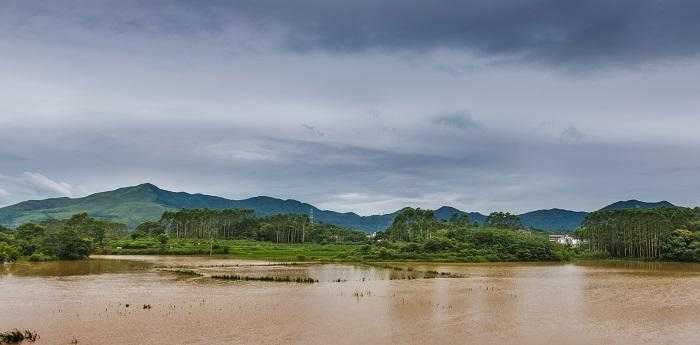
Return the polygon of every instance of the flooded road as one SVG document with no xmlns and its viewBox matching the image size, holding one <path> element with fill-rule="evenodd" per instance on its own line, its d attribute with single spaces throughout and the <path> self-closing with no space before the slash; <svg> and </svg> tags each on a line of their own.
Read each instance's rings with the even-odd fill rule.
<svg viewBox="0 0 700 345">
<path fill-rule="evenodd" d="M 68 344 L 75 339 L 80 344 L 520 344 L 698 344 L 700 325 L 700 264 L 637 263 L 626 262 L 561 264 L 443 264 L 389 263 L 374 265 L 350 265 L 334 264 L 286 265 L 267 262 L 194 257 L 100 257 L 83 262 L 22 263 L 0 267 L 0 330 L 32 328 L 42 336 L 36 344 Z M 318 283 L 219 280 L 212 277 L 222 274 L 234 274 L 250 277 L 309 277 Z"/>
</svg>

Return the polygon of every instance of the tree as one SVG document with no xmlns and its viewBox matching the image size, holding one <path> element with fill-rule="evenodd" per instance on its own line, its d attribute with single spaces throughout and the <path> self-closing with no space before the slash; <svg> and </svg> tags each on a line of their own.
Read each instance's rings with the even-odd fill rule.
<svg viewBox="0 0 700 345">
<path fill-rule="evenodd" d="M 611 210 L 594 212 L 587 215 L 579 235 L 588 241 L 589 250 L 593 252 L 605 253 L 613 257 L 650 258 L 661 258 L 670 255 L 674 257 L 682 257 L 686 255 L 675 251 L 674 247 L 680 250 L 688 245 L 691 232 L 686 229 L 696 223 L 699 215 L 697 210 L 680 207 L 670 207 L 668 208 Z M 678 229 L 685 230 L 678 233 Z"/>
<path fill-rule="evenodd" d="M 75 260 L 87 258 L 89 256 L 91 249 L 91 241 L 83 237 L 76 228 L 67 227 L 55 232 L 51 233 L 45 238 L 44 248 L 46 248 L 46 254 L 65 260 Z"/>
<path fill-rule="evenodd" d="M 470 227 L 473 225 L 470 220 L 469 215 L 465 213 L 455 213 L 450 217 L 449 222 L 453 225 L 463 227 Z"/>
<path fill-rule="evenodd" d="M 700 261 L 700 233 L 683 229 L 679 229 L 672 232 L 666 241 L 662 244 L 663 258 L 666 259 L 676 261 Z"/>
<path fill-rule="evenodd" d="M 18 259 L 20 255 L 19 249 L 15 247 L 8 243 L 0 242 L 0 264 L 4 262 L 9 262 L 14 261 Z"/>
<path fill-rule="evenodd" d="M 522 228 L 519 216 L 515 215 L 505 212 L 492 212 L 486 219 L 486 223 L 488 227 L 496 228 L 501 229 L 518 229 Z"/>
<path fill-rule="evenodd" d="M 434 218 L 434 211 L 417 208 L 403 208 L 396 216 L 387 232 L 387 237 L 393 240 L 409 241 L 420 241 L 432 237 L 432 233 L 443 226 Z"/>
</svg>

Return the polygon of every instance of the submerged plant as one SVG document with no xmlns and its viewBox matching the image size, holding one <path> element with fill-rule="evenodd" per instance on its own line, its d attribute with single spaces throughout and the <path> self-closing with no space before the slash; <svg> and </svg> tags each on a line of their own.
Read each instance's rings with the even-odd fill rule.
<svg viewBox="0 0 700 345">
<path fill-rule="evenodd" d="M 0 333 L 0 344 L 16 344 L 25 341 L 31 342 L 35 342 L 40 337 L 37 333 L 32 331 L 28 329 L 23 331 L 17 330 L 19 329 L 15 329 L 10 331 Z"/>
<path fill-rule="evenodd" d="M 258 277 L 235 275 L 213 275 L 212 277 L 213 279 L 228 280 L 254 281 L 260 281 L 283 282 L 310 283 L 316 283 L 319 281 L 313 278 L 305 277 L 295 277 L 283 276 L 285 277 L 267 276 Z"/>
</svg>

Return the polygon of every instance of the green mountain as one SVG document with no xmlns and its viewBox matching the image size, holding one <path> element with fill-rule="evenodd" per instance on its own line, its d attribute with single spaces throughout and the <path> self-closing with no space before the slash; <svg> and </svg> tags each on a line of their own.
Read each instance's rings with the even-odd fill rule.
<svg viewBox="0 0 700 345">
<path fill-rule="evenodd" d="M 644 209 L 649 208 L 663 208 L 676 207 L 676 206 L 667 201 L 651 202 L 645 202 L 637 200 L 629 200 L 625 201 L 619 201 L 609 205 L 602 208 L 601 211 L 608 210 L 632 209 L 636 208 L 640 208 Z"/>
<path fill-rule="evenodd" d="M 318 209 L 312 205 L 294 200 L 285 200 L 264 196 L 260 196 L 242 200 L 232 200 L 215 196 L 163 190 L 152 184 L 147 183 L 136 186 L 121 188 L 117 190 L 93 194 L 82 198 L 54 198 L 42 200 L 30 200 L 0 209 L 0 224 L 15 227 L 25 222 L 67 218 L 76 213 L 86 212 L 93 217 L 123 223 L 132 228 L 144 221 L 158 219 L 163 212 L 187 208 L 209 208 L 213 209 L 236 208 L 251 208 L 260 216 L 285 213 L 308 214 L 312 212 L 316 220 L 371 232 L 386 228 L 393 220 L 394 214 L 368 216 L 364 217 L 353 213 L 342 213 Z"/>
<path fill-rule="evenodd" d="M 581 225 L 587 213 L 554 208 L 555 209 L 543 210 L 538 210 L 525 213 L 520 215 L 521 223 L 526 226 L 531 228 L 552 231 L 570 231 L 576 229 Z"/>
<path fill-rule="evenodd" d="M 0 225 L 15 227 L 25 222 L 67 218 L 77 213 L 86 212 L 93 217 L 123 223 L 133 228 L 145 220 L 157 220 L 163 212 L 187 208 L 209 208 L 213 209 L 236 208 L 246 208 L 254 210 L 258 216 L 287 213 L 302 214 L 313 214 L 315 220 L 323 222 L 370 232 L 387 229 L 399 211 L 387 214 L 363 216 L 350 212 L 342 213 L 319 209 L 309 204 L 290 199 L 284 200 L 265 196 L 261 196 L 240 200 L 233 200 L 215 196 L 163 190 L 152 184 L 147 183 L 94 194 L 80 198 L 56 198 L 26 201 L 0 209 Z M 582 222 L 587 213 L 558 209 L 532 211 L 520 215 L 522 224 L 527 227 L 550 231 L 570 231 L 576 229 Z M 435 211 L 436 218 L 447 221 L 455 214 L 468 214 L 471 221 L 481 224 L 485 222 L 486 216 L 477 212 L 465 212 L 452 207 L 442 206 Z M 674 207 L 666 201 L 651 203 L 632 200 L 616 202 L 602 209 L 666 207 Z"/>
</svg>

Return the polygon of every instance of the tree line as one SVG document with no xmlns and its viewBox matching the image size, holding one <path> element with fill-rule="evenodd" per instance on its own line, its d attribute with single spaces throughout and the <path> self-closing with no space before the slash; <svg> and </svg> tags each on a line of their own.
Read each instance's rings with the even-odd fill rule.
<svg viewBox="0 0 700 345">
<path fill-rule="evenodd" d="M 104 245 L 106 240 L 123 237 L 127 234 L 127 225 L 91 218 L 84 212 L 62 220 L 52 220 L 36 223 L 26 223 L 13 230 L 0 227 L 0 262 L 16 260 L 20 257 L 25 257 L 31 260 L 38 261 L 57 259 L 69 260 L 86 258 L 92 251 L 96 247 Z"/>
<path fill-rule="evenodd" d="M 523 229 L 519 216 L 501 212 L 490 213 L 483 226 L 471 222 L 467 214 L 456 213 L 450 219 L 443 221 L 436 218 L 433 210 L 406 208 L 398 213 L 390 227 L 384 232 L 377 232 L 373 244 L 361 247 L 358 255 L 364 259 L 381 260 L 435 260 L 480 262 L 481 261 L 558 261 L 570 259 L 575 253 L 572 248 L 550 242 L 544 233 Z"/>
<path fill-rule="evenodd" d="M 283 243 L 303 243 L 307 242 L 322 243 L 353 242 L 361 242 L 366 240 L 366 234 L 360 231 L 352 230 L 325 223 L 311 223 L 309 216 L 297 214 L 278 214 L 265 217 L 257 217 L 252 209 L 226 209 L 222 210 L 204 209 L 184 209 L 174 212 L 165 212 L 158 221 L 143 223 L 136 228 L 132 236 L 166 236 L 170 238 L 197 239 L 245 239 Z"/>
<path fill-rule="evenodd" d="M 404 241 L 408 242 L 417 241 L 421 241 L 432 238 L 436 231 L 455 228 L 474 228 L 479 226 L 478 223 L 471 222 L 467 213 L 454 213 L 448 221 L 441 221 L 436 218 L 433 210 L 416 208 L 403 208 L 395 217 L 390 227 L 384 232 L 379 233 L 380 236 L 393 241 Z M 508 229 L 515 230 L 523 228 L 519 216 L 504 212 L 493 212 L 487 216 L 484 227 L 498 229 Z"/>
<path fill-rule="evenodd" d="M 613 257 L 628 258 L 663 259 L 678 261 L 700 261 L 700 208 L 671 207 L 673 208 L 632 209 L 601 211 L 594 212 L 587 215 L 581 228 L 576 231 L 577 236 L 585 240 L 587 248 L 592 252 L 599 253 Z"/>
</svg>

